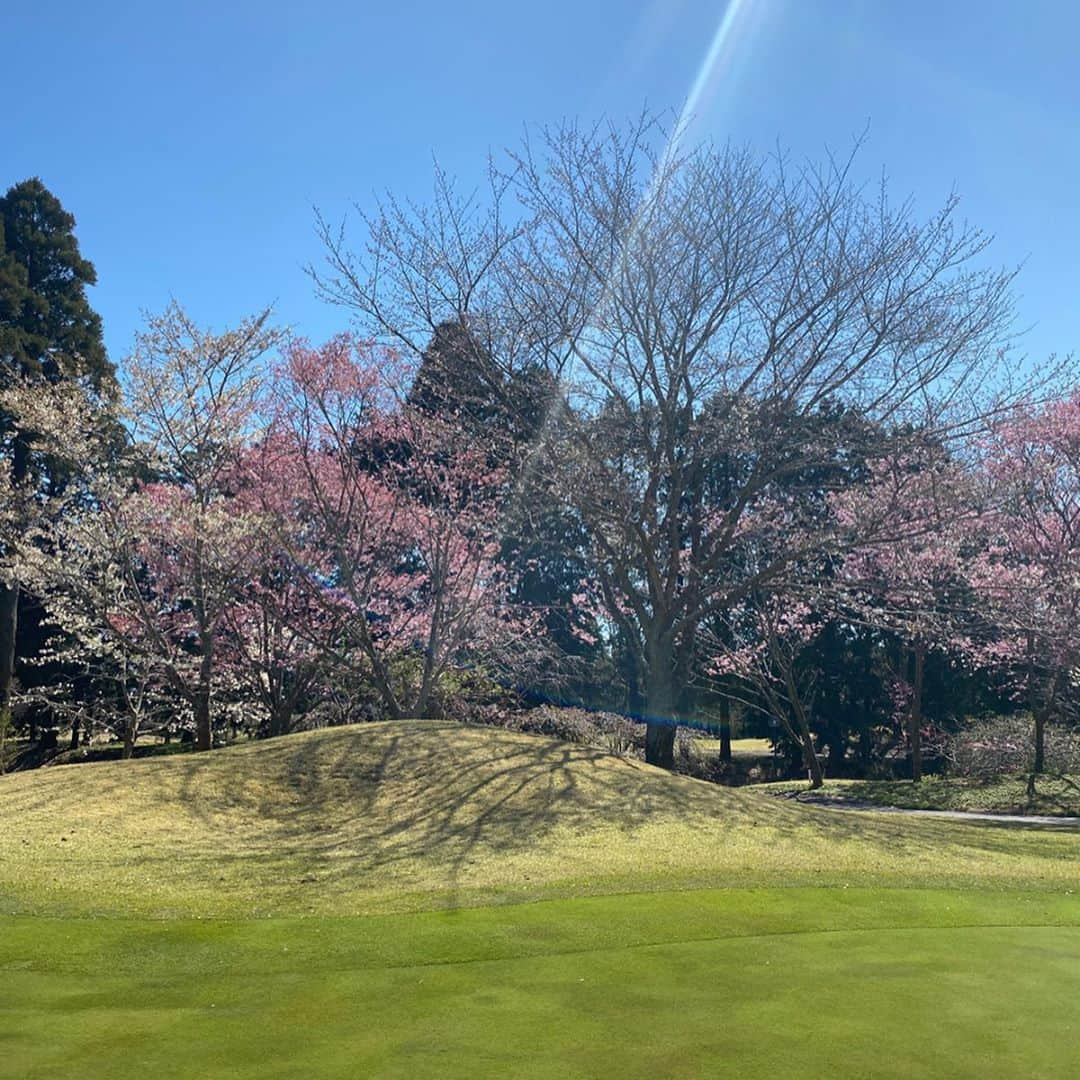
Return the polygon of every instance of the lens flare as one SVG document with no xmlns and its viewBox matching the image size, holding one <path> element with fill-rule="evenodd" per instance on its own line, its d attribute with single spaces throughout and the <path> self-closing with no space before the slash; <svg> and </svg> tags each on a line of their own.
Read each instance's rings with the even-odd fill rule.
<svg viewBox="0 0 1080 1080">
<path fill-rule="evenodd" d="M 752 0 L 729 0 L 681 111 L 677 125 L 670 139 L 664 156 L 666 160 L 675 151 L 687 128 L 692 122 L 706 94 L 715 86 L 722 69 L 730 66 L 736 55 L 737 34 L 741 26 L 745 25 L 745 16 L 752 4 Z"/>
<path fill-rule="evenodd" d="M 733 67 L 738 55 L 739 31 L 747 25 L 746 15 L 754 5 L 753 0 L 728 0 L 716 29 L 652 176 L 647 184 L 639 207 L 626 231 L 622 246 L 624 252 L 633 244 L 651 201 L 658 192 L 658 183 L 665 170 L 679 150 L 688 130 L 692 126 L 708 96 L 718 88 L 722 74 L 729 74 L 728 88 L 733 81 Z M 561 406 L 557 393 L 538 427 L 531 454 L 526 462 L 516 496 L 519 500 L 524 497 L 530 475 L 544 447 L 550 439 L 555 418 Z M 594 323 L 613 283 L 605 282 L 596 306 L 589 315 L 586 326 Z"/>
<path fill-rule="evenodd" d="M 745 16 L 753 5 L 753 0 L 728 0 L 722 15 L 659 161 L 654 175 L 646 188 L 639 211 L 634 217 L 622 242 L 624 251 L 631 244 L 640 226 L 644 211 L 655 194 L 658 176 L 677 151 L 707 94 L 716 87 L 721 67 L 730 67 L 735 57 L 738 31 L 747 21 Z M 547 442 L 558 406 L 557 400 L 547 409 L 537 432 L 535 447 L 540 448 Z M 597 306 L 590 314 L 588 323 L 592 323 L 609 290 L 610 282 L 606 282 L 601 292 Z"/>
</svg>

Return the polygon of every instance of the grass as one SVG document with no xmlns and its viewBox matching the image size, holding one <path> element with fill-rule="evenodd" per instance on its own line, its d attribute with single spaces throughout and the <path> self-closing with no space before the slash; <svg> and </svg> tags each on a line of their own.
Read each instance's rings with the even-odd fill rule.
<svg viewBox="0 0 1080 1080">
<path fill-rule="evenodd" d="M 539 737 L 415 722 L 337 729 L 200 755 L 53 768 L 0 780 L 0 1077 L 572 1077 L 637 1076 L 1054 1077 L 1080 1074 L 1074 1002 L 1080 987 L 1080 835 L 835 813 L 659 773 L 647 766 Z"/>
<path fill-rule="evenodd" d="M 773 745 L 769 739 L 763 738 L 732 739 L 731 746 L 732 757 L 752 759 L 773 757 Z M 694 745 L 702 754 L 719 754 L 721 747 L 721 742 L 720 738 L 694 737 Z"/>
<path fill-rule="evenodd" d="M 244 1077 L 777 1077 L 1060 1077 L 1077 1074 L 1075 999 L 1080 987 L 1080 929 L 1072 902 L 1025 896 L 825 890 L 740 890 L 609 897 L 378 918 L 154 923 L 9 918 L 2 929 L 4 1051 L 0 1073 L 29 1078 Z"/>
<path fill-rule="evenodd" d="M 1034 798 L 1028 797 L 1028 779 L 1026 775 L 1004 775 L 992 778 L 926 777 L 917 784 L 910 781 L 828 781 L 816 795 L 833 801 L 861 803 L 902 808 L 1054 816 L 1080 816 L 1080 778 L 1064 776 L 1045 776 L 1038 778 Z M 806 791 L 805 783 L 785 783 L 768 785 L 769 791 Z"/>
<path fill-rule="evenodd" d="M 5 777 L 0 783 L 0 912 L 178 917 L 241 917 L 310 914 L 367 914 L 609 892 L 704 886 L 812 885 L 1062 887 L 1075 881 L 1080 838 L 973 828 L 955 823 L 856 818 L 779 802 L 752 790 L 725 788 L 665 774 L 641 763 L 542 737 L 431 722 L 369 725 L 315 732 L 200 755 L 59 767 Z"/>
<path fill-rule="evenodd" d="M 15 763 L 20 754 L 32 745 L 29 739 L 16 738 L 9 734 L 5 736 L 0 732 L 0 775 L 10 769 Z"/>
</svg>

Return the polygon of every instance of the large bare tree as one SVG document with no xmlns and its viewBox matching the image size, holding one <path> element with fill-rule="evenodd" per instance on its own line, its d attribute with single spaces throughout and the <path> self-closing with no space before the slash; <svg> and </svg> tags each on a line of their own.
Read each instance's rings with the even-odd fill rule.
<svg viewBox="0 0 1080 1080">
<path fill-rule="evenodd" d="M 685 715 L 704 621 L 783 580 L 790 569 L 854 539 L 821 509 L 832 483 L 851 482 L 842 469 L 844 431 L 882 432 L 895 455 L 906 437 L 952 439 L 975 429 L 1007 391 L 1001 360 L 1009 346 L 1011 272 L 984 266 L 988 236 L 958 220 L 955 196 L 926 220 L 908 202 L 892 205 L 883 185 L 868 194 L 851 179 L 854 157 L 795 168 L 785 159 L 707 145 L 687 147 L 645 117 L 626 128 L 564 126 L 527 139 L 502 168 L 491 166 L 486 194 L 462 197 L 441 173 L 429 206 L 405 206 L 390 198 L 365 217 L 364 244 L 354 249 L 344 231 L 323 227 L 329 265 L 313 273 L 325 296 L 354 310 L 364 333 L 419 353 L 438 325 L 456 321 L 506 369 L 542 362 L 562 387 L 541 427 L 521 484 L 542 484 L 578 516 L 589 536 L 593 582 L 609 631 L 629 654 L 648 720 L 647 758 L 670 766 L 676 722 Z M 845 423 L 822 420 L 839 409 Z"/>
</svg>

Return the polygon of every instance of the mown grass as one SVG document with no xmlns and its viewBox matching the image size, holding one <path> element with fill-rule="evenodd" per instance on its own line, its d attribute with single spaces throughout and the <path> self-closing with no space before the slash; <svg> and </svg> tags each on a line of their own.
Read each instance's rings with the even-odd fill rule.
<svg viewBox="0 0 1080 1080">
<path fill-rule="evenodd" d="M 24 1078 L 505 1077 L 1059 1077 L 1080 1074 L 1075 1005 L 1080 985 L 1080 835 L 835 813 L 740 789 L 719 788 L 546 738 L 433 723 L 402 723 L 335 729 L 202 755 L 52 768 L 0 779 L 0 996 L 0 1076 Z"/>
<path fill-rule="evenodd" d="M 1080 986 L 1080 931 L 1076 901 L 1064 896 L 873 890 L 780 889 L 699 891 L 617 896 L 397 916 L 222 922 L 0 918 L 0 1075 L 26 1077 L 134 1078 L 397 1077 L 847 1077 L 1056 1078 L 1078 1074 L 1075 1003 Z"/>
<path fill-rule="evenodd" d="M 54 768 L 0 779 L 0 911 L 54 914 L 232 917 L 296 914 L 359 914 L 596 893 L 701 886 L 811 885 L 1063 887 L 1075 882 L 1080 837 L 973 828 L 961 824 L 844 816 L 671 775 L 597 750 L 540 737 L 432 722 L 336 728 L 200 755 Z"/>
<path fill-rule="evenodd" d="M 1080 816 L 1080 778 L 1065 776 L 1042 776 L 1037 778 L 1034 796 L 1029 795 L 1028 776 L 1011 774 L 988 778 L 926 776 L 917 784 L 907 780 L 883 781 L 829 781 L 813 796 L 840 802 L 861 803 L 901 808 L 1053 816 Z M 800 793 L 806 790 L 806 783 L 783 782 L 768 785 L 767 791 Z"/>
<path fill-rule="evenodd" d="M 766 738 L 744 738 L 742 739 L 733 739 L 731 743 L 732 758 L 758 759 L 771 757 L 773 753 L 773 744 Z M 719 754 L 722 743 L 721 739 L 708 737 L 695 737 L 693 741 L 696 749 L 702 754 Z"/>
</svg>

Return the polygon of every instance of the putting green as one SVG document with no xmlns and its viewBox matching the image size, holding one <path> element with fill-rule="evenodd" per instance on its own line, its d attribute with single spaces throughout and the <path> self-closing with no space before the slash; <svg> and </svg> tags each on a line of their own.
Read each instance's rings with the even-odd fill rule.
<svg viewBox="0 0 1080 1080">
<path fill-rule="evenodd" d="M 14 916 L 0 920 L 0 1075 L 25 1078 L 228 1077 L 580 1077 L 727 1076 L 1055 1078 L 1080 1075 L 1077 1002 L 1080 991 L 1080 905 L 1074 897 L 919 890 L 716 890 L 603 897 L 408 915 L 225 922 L 44 919 Z"/>
</svg>

